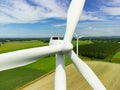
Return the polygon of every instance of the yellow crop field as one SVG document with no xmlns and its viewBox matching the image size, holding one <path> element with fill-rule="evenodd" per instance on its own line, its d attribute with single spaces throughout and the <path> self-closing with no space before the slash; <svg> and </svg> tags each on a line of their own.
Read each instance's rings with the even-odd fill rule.
<svg viewBox="0 0 120 90">
<path fill-rule="evenodd" d="M 92 61 L 87 61 L 86 63 L 89 65 L 100 79 L 105 86 L 107 90 L 120 90 L 120 65 L 118 64 L 104 62 Z M 66 71 L 67 75 L 67 90 L 92 90 L 92 89 L 89 85 L 84 79 L 82 76 L 75 68 L 75 67 L 71 64 L 66 67 L 67 73 Z M 51 74 L 50 74 L 42 78 L 39 78 L 31 83 L 27 84 L 23 87 L 22 86 L 22 90 L 54 90 L 54 73 L 53 73 Z"/>
</svg>

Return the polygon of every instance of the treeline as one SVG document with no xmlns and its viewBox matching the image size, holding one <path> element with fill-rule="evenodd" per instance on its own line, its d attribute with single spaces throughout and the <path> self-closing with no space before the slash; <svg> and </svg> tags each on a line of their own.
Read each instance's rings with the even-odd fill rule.
<svg viewBox="0 0 120 90">
<path fill-rule="evenodd" d="M 120 51 L 120 43 L 112 41 L 98 41 L 100 40 L 96 41 L 92 44 L 82 45 L 79 46 L 79 55 L 80 55 L 92 58 L 96 58 L 103 59 L 110 56 L 114 55 L 119 49 Z"/>
<path fill-rule="evenodd" d="M 0 45 L 1 45 L 7 42 L 20 41 L 26 41 L 37 40 L 47 43 L 49 42 L 50 38 L 0 38 Z"/>
</svg>

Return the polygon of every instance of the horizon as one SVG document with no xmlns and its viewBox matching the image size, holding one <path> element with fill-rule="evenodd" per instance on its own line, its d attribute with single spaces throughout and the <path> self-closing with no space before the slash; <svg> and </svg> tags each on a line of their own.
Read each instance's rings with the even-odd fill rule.
<svg viewBox="0 0 120 90">
<path fill-rule="evenodd" d="M 52 37 L 0 37 L 0 39 L 47 39 Z M 92 39 L 96 38 L 100 39 L 98 38 L 103 38 L 107 39 L 110 38 L 111 39 L 116 38 L 120 38 L 120 36 L 86 36 L 84 37 L 84 36 L 80 38 L 82 39 L 86 38 L 84 39 L 94 38 Z M 73 39 L 77 37 L 73 36 Z M 59 38 L 63 38 L 65 37 L 61 37 Z"/>
</svg>

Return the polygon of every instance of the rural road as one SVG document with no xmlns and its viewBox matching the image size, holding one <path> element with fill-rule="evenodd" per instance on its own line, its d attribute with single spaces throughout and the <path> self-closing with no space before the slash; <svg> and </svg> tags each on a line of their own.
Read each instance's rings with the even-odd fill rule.
<svg viewBox="0 0 120 90">
<path fill-rule="evenodd" d="M 120 65 L 118 64 L 114 64 L 103 62 L 91 61 L 93 62 L 87 62 L 88 65 L 89 63 L 89 65 L 94 71 L 101 80 L 107 89 L 108 90 L 120 90 Z M 81 75 L 72 64 L 70 66 L 69 64 L 66 68 L 67 80 L 67 90 L 92 90 L 92 89 L 88 84 L 83 78 Z M 36 81 L 29 85 L 23 86 L 25 87 L 19 90 L 54 90 L 54 73 L 52 73 Z"/>
</svg>

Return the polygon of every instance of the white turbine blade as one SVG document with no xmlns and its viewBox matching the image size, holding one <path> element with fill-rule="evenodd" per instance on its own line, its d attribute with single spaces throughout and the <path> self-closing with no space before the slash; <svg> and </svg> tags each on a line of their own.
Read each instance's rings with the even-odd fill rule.
<svg viewBox="0 0 120 90">
<path fill-rule="evenodd" d="M 11 52 L 2 54 L 0 54 L 0 71 L 9 69 L 22 66 L 29 64 L 36 61 L 38 59 L 48 55 L 54 53 L 58 52 L 62 50 L 62 45 L 53 45 L 49 46 L 35 48 L 27 49 Z"/>
<path fill-rule="evenodd" d="M 65 66 L 64 55 L 59 53 L 57 53 L 56 56 L 56 65 L 55 78 L 55 90 L 66 90 L 66 77 Z"/>
<path fill-rule="evenodd" d="M 77 39 L 78 37 L 78 36 L 75 32 L 74 34 Z"/>
<path fill-rule="evenodd" d="M 71 3 L 71 4 L 68 11 L 67 20 L 67 26 L 65 35 L 64 40 L 67 41 L 71 42 L 74 32 L 76 28 L 77 24 L 79 20 L 79 18 L 81 14 L 85 1 L 86 0 L 72 0 Z"/>
<path fill-rule="evenodd" d="M 73 63 L 79 71 L 88 82 L 91 86 L 93 89 L 94 90 L 106 90 L 104 86 L 94 73 L 89 67 L 89 66 L 80 59 L 79 58 L 74 52 L 75 51 L 72 51 L 67 54 Z"/>
</svg>

